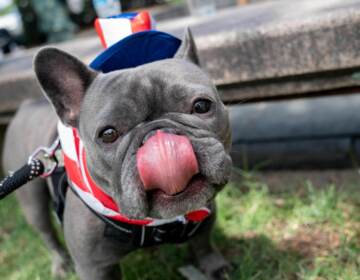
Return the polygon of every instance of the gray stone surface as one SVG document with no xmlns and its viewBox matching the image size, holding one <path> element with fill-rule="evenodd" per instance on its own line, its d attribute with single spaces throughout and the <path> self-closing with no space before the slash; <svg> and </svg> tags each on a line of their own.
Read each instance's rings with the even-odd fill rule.
<svg viewBox="0 0 360 280">
<path fill-rule="evenodd" d="M 280 1 L 270 1 L 226 9 L 210 17 L 190 17 L 158 23 L 158 28 L 181 37 L 184 27 L 190 25 L 194 33 L 202 66 L 211 75 L 218 86 L 225 101 L 236 102 L 246 99 L 266 98 L 282 95 L 289 95 L 320 92 L 326 90 L 354 87 L 359 86 L 359 80 L 353 78 L 353 74 L 359 70 L 360 60 L 358 53 L 360 46 L 360 0 L 335 0 L 329 1 L 315 0 L 291 1 L 284 0 Z M 12 111 L 21 99 L 39 94 L 31 68 L 32 55 L 37 51 L 33 49 L 18 57 L 6 59 L 0 62 L 0 113 L 5 114 Z M 86 61 L 90 61 L 101 49 L 98 39 L 94 38 L 82 38 L 58 45 L 59 47 L 78 55 Z"/>
<path fill-rule="evenodd" d="M 332 96 L 281 101 L 265 102 L 230 106 L 230 120 L 232 127 L 233 142 L 232 157 L 236 166 L 255 168 L 314 168 L 355 167 L 360 160 L 360 116 L 359 112 L 360 102 L 360 93 L 346 96 Z"/>
<path fill-rule="evenodd" d="M 218 88 L 224 102 L 242 102 L 248 100 L 254 101 L 275 98 L 287 98 L 292 96 L 301 97 L 301 95 L 312 96 L 320 95 L 341 94 L 350 93 L 359 91 L 358 87 L 360 81 L 357 76 L 360 71 L 360 69 L 356 67 L 357 68 L 343 69 L 335 71 L 322 72 L 295 76 L 290 76 L 277 79 L 273 79 L 259 80 L 247 82 L 237 83 L 226 85 L 218 85 Z"/>
<path fill-rule="evenodd" d="M 349 152 L 351 148 L 351 138 L 345 138 L 311 139 L 301 139 L 294 141 L 288 140 L 269 142 L 264 142 L 249 144 L 237 144 L 233 146 L 232 157 L 234 165 L 243 169 L 256 170 L 268 170 L 291 169 L 302 169 L 306 170 L 311 169 L 348 168 L 355 168 L 356 166 Z M 359 158 L 359 152 L 353 155 L 358 160 Z"/>
<path fill-rule="evenodd" d="M 258 80 L 326 71 L 351 67 L 359 65 L 360 57 L 356 54 L 360 41 L 360 1 L 350 0 L 324 1 L 318 0 L 304 1 L 274 1 L 230 9 L 211 17 L 195 21 L 193 26 L 193 30 L 200 53 L 201 62 L 213 77 L 217 84 L 226 84 Z M 164 29 L 177 35 L 181 32 L 183 26 L 174 22 L 167 25 Z"/>
<path fill-rule="evenodd" d="M 231 121 L 233 124 L 233 143 L 239 143 L 272 141 L 290 138 L 295 139 L 305 139 L 323 137 L 325 135 L 329 137 L 345 135 L 353 135 L 357 136 L 360 131 L 360 116 L 359 112 L 360 104 L 360 93 L 344 96 L 334 96 L 277 101 L 229 106 Z"/>
<path fill-rule="evenodd" d="M 273 1 L 230 9 L 210 18 L 189 18 L 188 23 L 192 26 L 199 51 L 201 63 L 214 79 L 222 93 L 225 101 L 235 102 L 243 99 L 264 98 L 282 95 L 290 95 L 321 91 L 339 88 L 359 86 L 359 81 L 352 78 L 352 74 L 356 72 L 360 62 L 358 51 L 360 44 L 360 1 L 351 0 L 337 1 Z M 184 21 L 177 20 L 168 24 L 164 29 L 176 35 L 180 35 Z"/>
</svg>

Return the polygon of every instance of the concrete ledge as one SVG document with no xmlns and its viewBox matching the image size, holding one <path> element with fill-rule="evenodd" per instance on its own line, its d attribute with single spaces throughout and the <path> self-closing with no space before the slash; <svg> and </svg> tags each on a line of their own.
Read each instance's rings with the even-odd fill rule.
<svg viewBox="0 0 360 280">
<path fill-rule="evenodd" d="M 313 73 L 338 69 L 348 68 L 359 65 L 360 59 L 357 53 L 360 42 L 359 30 L 360 20 L 360 1 L 356 0 L 315 1 L 311 0 L 301 1 L 273 1 L 241 7 L 233 8 L 213 16 L 201 19 L 191 18 L 162 24 L 163 29 L 176 35 L 180 35 L 184 26 L 190 24 L 194 32 L 202 64 L 218 85 L 297 75 L 307 73 Z"/>
<path fill-rule="evenodd" d="M 158 29 L 181 36 L 185 27 L 190 25 L 194 33 L 202 66 L 211 76 L 219 88 L 224 101 L 234 103 L 247 99 L 263 99 L 279 96 L 288 96 L 309 93 L 317 93 L 326 90 L 341 89 L 360 86 L 359 80 L 354 78 L 360 68 L 360 57 L 358 53 L 360 46 L 360 0 L 334 0 L 330 1 L 314 0 L 292 1 L 280 0 L 227 9 L 209 17 L 191 17 L 159 23 Z M 0 100 L 15 99 L 0 103 L 0 114 L 15 109 L 22 99 L 40 95 L 36 86 L 31 68 L 32 55 L 38 50 L 33 48 L 19 57 L 7 59 L 0 62 Z M 99 39 L 94 38 L 82 38 L 58 45 L 58 47 L 73 53 L 88 63 L 101 49 Z"/>
<path fill-rule="evenodd" d="M 250 27 L 235 21 L 233 17 L 240 18 L 248 11 L 239 9 L 223 16 L 221 20 L 209 22 L 215 26 L 212 30 L 213 34 L 201 36 L 201 28 L 197 34 L 198 26 L 194 27 L 195 34 L 199 35 L 197 42 L 200 53 L 200 60 L 218 85 L 284 77 L 357 67 L 360 63 L 358 52 L 360 45 L 360 2 L 355 0 L 354 6 L 343 9 L 324 5 L 317 13 L 307 13 L 303 8 L 308 1 L 297 1 L 297 4 L 278 6 L 261 7 L 258 11 L 262 13 L 249 20 L 251 21 L 256 19 L 261 22 L 256 26 Z M 278 15 L 281 8 L 290 7 L 299 13 L 294 13 L 291 18 L 283 18 Z M 323 5 L 329 1 L 322 1 Z M 354 1 L 342 1 L 345 3 Z M 289 9 L 283 9 L 285 13 Z M 310 1 L 315 3 L 320 1 Z"/>
<path fill-rule="evenodd" d="M 187 24 L 191 25 L 199 51 L 200 60 L 203 67 L 210 74 L 221 91 L 223 99 L 228 102 L 236 102 L 245 99 L 265 99 L 269 97 L 294 95 L 358 86 L 360 80 L 355 80 L 352 75 L 359 70 L 360 60 L 358 53 L 360 46 L 360 1 L 356 0 L 315 1 L 305 0 L 301 1 L 274 1 L 242 7 L 234 8 L 208 18 L 191 18 L 187 20 L 169 22 L 167 26 L 163 23 L 164 29 L 180 37 L 183 27 Z"/>
<path fill-rule="evenodd" d="M 256 101 L 277 98 L 301 97 L 302 95 L 311 96 L 337 94 L 342 94 L 360 91 L 358 73 L 360 73 L 360 68 L 356 68 L 346 69 L 335 71 L 324 72 L 279 78 L 275 79 L 268 79 L 223 85 L 217 86 L 223 101 L 227 103 L 233 103 L 242 102 L 246 100 Z"/>
</svg>

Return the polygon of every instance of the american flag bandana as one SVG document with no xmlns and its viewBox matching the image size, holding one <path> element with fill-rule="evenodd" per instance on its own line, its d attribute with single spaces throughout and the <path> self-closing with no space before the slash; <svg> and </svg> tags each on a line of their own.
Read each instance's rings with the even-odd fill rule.
<svg viewBox="0 0 360 280">
<path fill-rule="evenodd" d="M 72 188 L 85 204 L 97 213 L 106 217 L 114 220 L 131 224 L 147 226 L 156 226 L 179 221 L 185 223 L 189 221 L 194 222 L 201 222 L 211 214 L 211 210 L 205 207 L 170 219 L 159 219 L 147 218 L 142 220 L 130 219 L 120 213 L 120 209 L 121 205 L 117 205 L 111 196 L 104 191 L 101 187 L 97 185 L 91 177 L 86 162 L 86 152 L 76 128 L 66 126 L 59 121 L 58 126 L 58 132 L 61 144 L 65 168 L 69 182 Z"/>
</svg>

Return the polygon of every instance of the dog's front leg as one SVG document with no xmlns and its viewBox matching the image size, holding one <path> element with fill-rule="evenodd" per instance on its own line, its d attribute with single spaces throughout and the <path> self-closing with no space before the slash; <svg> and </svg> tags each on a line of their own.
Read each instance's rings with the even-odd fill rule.
<svg viewBox="0 0 360 280">
<path fill-rule="evenodd" d="M 231 268 L 230 265 L 212 243 L 211 240 L 211 232 L 215 222 L 216 216 L 216 208 L 214 202 L 214 208 L 212 217 L 210 222 L 195 236 L 189 241 L 190 249 L 195 257 L 200 269 L 204 272 L 207 277 L 212 280 L 217 280 L 228 279 L 228 274 Z"/>
<path fill-rule="evenodd" d="M 64 215 L 64 229 L 65 239 L 71 256 L 74 262 L 76 271 L 81 280 L 112 280 L 121 279 L 121 275 L 119 263 L 120 259 L 132 250 L 132 246 L 106 237 L 104 235 L 105 223 L 92 213 L 70 189 L 67 193 Z"/>
</svg>

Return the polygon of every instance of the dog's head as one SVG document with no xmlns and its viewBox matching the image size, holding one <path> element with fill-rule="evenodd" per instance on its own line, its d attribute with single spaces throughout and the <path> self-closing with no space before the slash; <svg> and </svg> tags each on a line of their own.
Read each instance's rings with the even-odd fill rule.
<svg viewBox="0 0 360 280">
<path fill-rule="evenodd" d="M 120 207 L 120 212 L 129 218 L 140 219 L 147 217 L 158 218 L 170 218 L 206 206 L 229 179 L 231 167 L 229 152 L 231 140 L 227 110 L 221 101 L 215 87 L 209 77 L 197 66 L 198 62 L 195 46 L 189 30 L 174 58 L 162 60 L 132 68 L 104 74 L 94 72 L 73 56 L 54 48 L 44 48 L 37 55 L 34 62 L 37 78 L 64 125 L 76 127 L 85 146 L 87 164 L 91 175 L 95 182 L 111 195 Z"/>
</svg>

